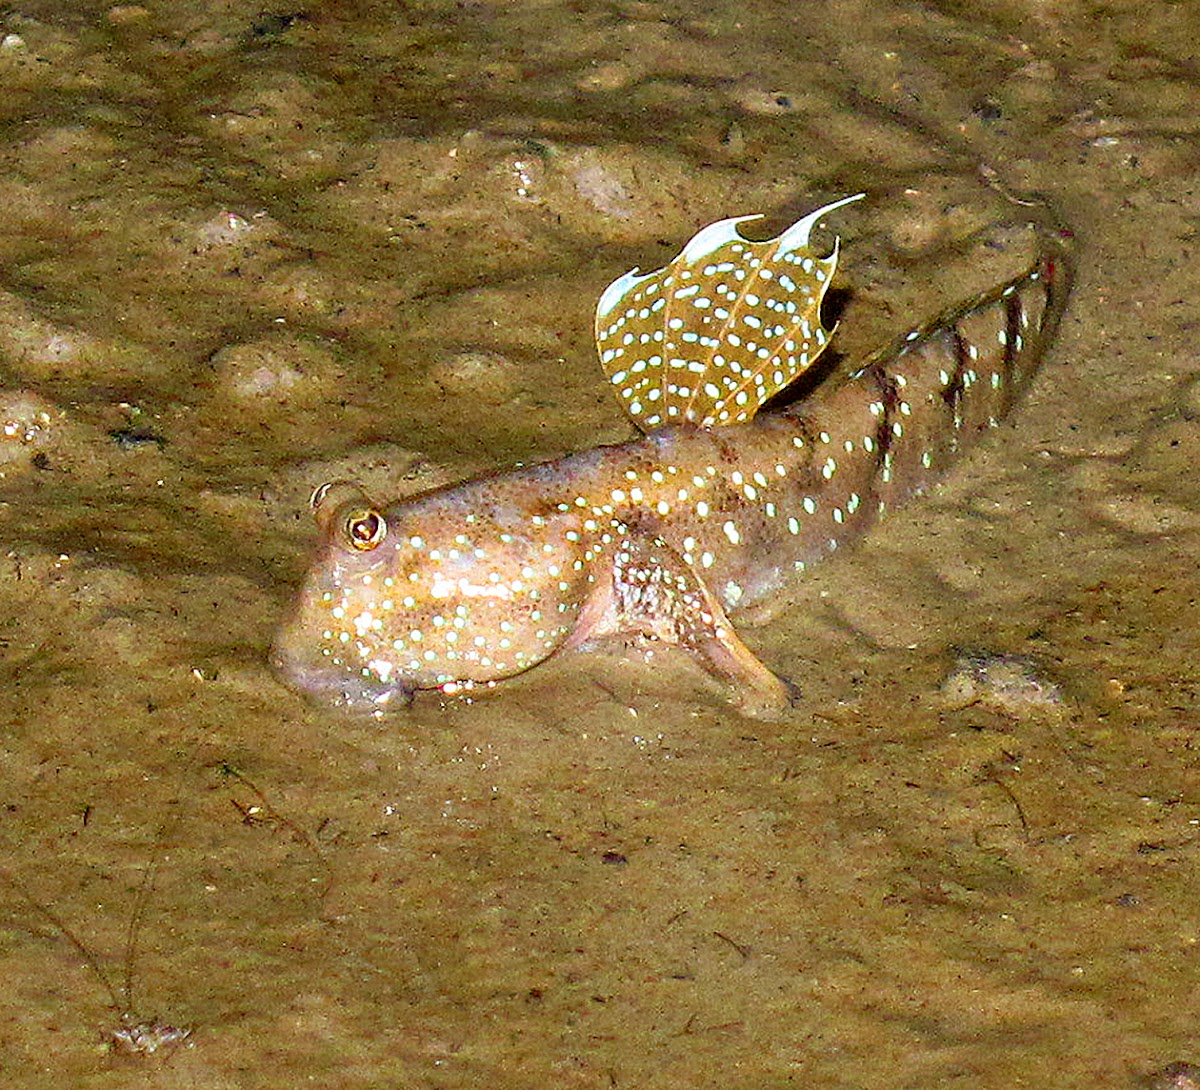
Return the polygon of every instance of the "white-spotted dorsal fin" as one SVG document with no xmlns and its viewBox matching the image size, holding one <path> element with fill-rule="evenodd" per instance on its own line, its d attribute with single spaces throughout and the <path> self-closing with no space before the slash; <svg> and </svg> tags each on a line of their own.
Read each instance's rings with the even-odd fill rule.
<svg viewBox="0 0 1200 1090">
<path fill-rule="evenodd" d="M 644 430 L 688 421 L 708 428 L 750 421 L 761 405 L 813 365 L 831 335 L 821 325 L 819 310 L 839 259 L 837 242 L 829 255 L 817 256 L 808 243 L 812 228 L 826 213 L 864 197 L 860 193 L 817 209 L 773 239 L 759 242 L 745 240 L 737 225 L 762 217 L 750 215 L 721 220 L 699 231 L 667 267 L 642 275 L 636 268 L 615 281 L 602 293 L 596 310 L 595 333 L 601 365 L 636 425 Z"/>
</svg>

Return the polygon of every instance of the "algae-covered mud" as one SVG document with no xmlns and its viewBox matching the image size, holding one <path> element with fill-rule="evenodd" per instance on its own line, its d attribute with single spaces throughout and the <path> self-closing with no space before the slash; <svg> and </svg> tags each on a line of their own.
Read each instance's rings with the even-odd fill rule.
<svg viewBox="0 0 1200 1090">
<path fill-rule="evenodd" d="M 0 1077 L 10 1086 L 848 1087 L 1176 1086 L 1198 1062 L 1200 787 L 1196 771 L 1200 394 L 1196 249 L 1199 92 L 1191 55 L 1200 20 L 1189 4 L 755 3 L 437 3 L 315 6 L 22 4 L 0 13 L 0 456 L 2 745 Z M 756 656 L 800 685 L 801 699 L 780 722 L 747 721 L 689 658 L 663 649 L 560 657 L 469 701 L 425 693 L 403 714 L 363 721 L 302 701 L 271 673 L 268 648 L 309 563 L 311 488 L 348 477 L 382 500 L 633 435 L 594 359 L 591 312 L 602 288 L 630 267 L 659 268 L 705 222 L 764 211 L 763 239 L 822 203 L 863 190 L 868 198 L 838 213 L 842 257 L 830 301 L 843 366 L 917 322 L 1025 268 L 1033 193 L 1075 230 L 1079 274 L 1067 316 L 1024 405 L 934 491 L 811 572 L 738 627 Z"/>
</svg>

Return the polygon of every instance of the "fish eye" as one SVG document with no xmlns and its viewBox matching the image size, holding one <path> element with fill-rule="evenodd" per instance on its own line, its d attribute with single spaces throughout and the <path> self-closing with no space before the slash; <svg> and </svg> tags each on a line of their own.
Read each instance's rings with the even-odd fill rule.
<svg viewBox="0 0 1200 1090">
<path fill-rule="evenodd" d="M 373 509 L 354 509 L 346 515 L 343 526 L 345 536 L 350 545 L 358 551 L 371 551 L 383 541 L 387 531 L 386 521 L 380 513 Z"/>
</svg>

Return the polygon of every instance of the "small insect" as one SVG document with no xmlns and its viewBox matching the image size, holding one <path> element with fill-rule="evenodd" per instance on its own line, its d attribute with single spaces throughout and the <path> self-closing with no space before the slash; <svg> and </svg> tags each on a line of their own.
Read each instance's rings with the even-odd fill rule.
<svg viewBox="0 0 1200 1090">
<path fill-rule="evenodd" d="M 134 902 L 127 929 L 123 962 L 124 972 L 119 990 L 98 958 L 54 911 L 39 901 L 9 872 L 0 869 L 0 879 L 73 946 L 107 994 L 119 1024 L 104 1033 L 105 1044 L 112 1053 L 143 1058 L 172 1051 L 191 1037 L 193 1029 L 177 1027 L 154 1018 L 144 1019 L 135 1013 L 134 994 L 134 964 L 140 929 L 147 901 L 152 891 L 155 868 L 153 864 L 146 868 Z"/>
<path fill-rule="evenodd" d="M 678 645 L 731 685 L 734 698 L 747 714 L 774 714 L 791 704 L 797 689 L 758 660 L 735 631 L 729 615 L 775 594 L 788 579 L 867 531 L 884 513 L 929 487 L 953 460 L 1007 415 L 1035 372 L 1063 310 L 1072 275 L 1065 234 L 1047 233 L 1038 259 L 1024 274 L 919 327 L 803 401 L 759 411 L 814 365 L 830 339 L 819 312 L 837 266 L 838 246 L 823 254 L 809 240 L 816 222 L 862 194 L 814 210 L 772 240 L 751 242 L 738 229 L 753 215 L 726 219 L 703 228 L 664 269 L 622 275 L 601 294 L 595 316 L 596 343 L 604 375 L 641 437 L 380 506 L 347 482 L 326 483 L 311 498 L 322 542 L 296 603 L 275 640 L 275 662 L 293 687 L 375 714 L 425 688 L 452 694 L 521 673 L 561 650 L 582 648 L 605 636 Z"/>
</svg>

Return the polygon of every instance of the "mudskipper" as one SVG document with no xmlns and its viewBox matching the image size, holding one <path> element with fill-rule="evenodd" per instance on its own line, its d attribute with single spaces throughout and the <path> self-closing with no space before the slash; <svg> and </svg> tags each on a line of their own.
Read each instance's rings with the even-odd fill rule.
<svg viewBox="0 0 1200 1090">
<path fill-rule="evenodd" d="M 953 459 L 1007 415 L 1036 370 L 1065 303 L 1071 273 L 1065 237 L 1048 231 L 1038 260 L 1024 274 L 907 334 L 898 343 L 869 357 L 829 391 L 777 410 L 758 410 L 812 367 L 829 340 L 819 312 L 838 262 L 838 246 L 821 255 L 809 240 L 816 222 L 862 194 L 821 207 L 769 241 L 749 242 L 738 229 L 754 215 L 724 220 L 702 229 L 668 266 L 644 275 L 634 269 L 602 292 L 594 323 L 601 366 L 642 437 L 381 505 L 343 481 L 321 485 L 311 498 L 321 542 L 298 598 L 275 643 L 275 661 L 293 687 L 343 704 L 378 711 L 425 688 L 453 694 L 525 671 L 557 652 L 609 636 L 681 645 L 732 686 L 734 698 L 747 713 L 771 713 L 787 705 L 795 691 L 746 648 L 728 618 L 867 529 L 884 513 L 927 487 Z"/>
</svg>

